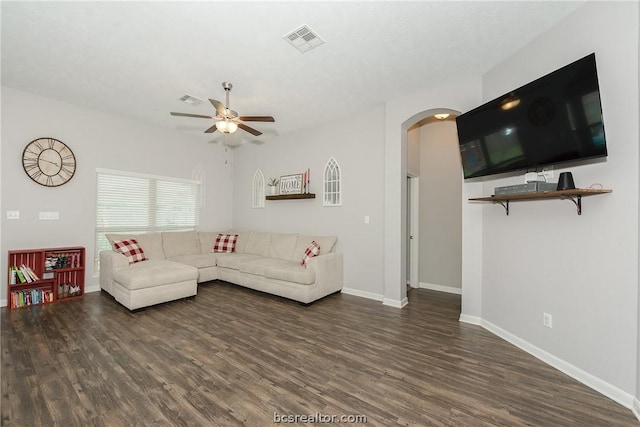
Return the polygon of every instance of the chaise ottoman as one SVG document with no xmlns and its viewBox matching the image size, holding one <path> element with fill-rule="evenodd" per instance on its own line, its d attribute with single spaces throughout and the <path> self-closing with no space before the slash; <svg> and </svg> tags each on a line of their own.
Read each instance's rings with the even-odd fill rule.
<svg viewBox="0 0 640 427">
<path fill-rule="evenodd" d="M 131 310 L 168 301 L 189 297 L 197 295 L 197 288 L 198 268 L 167 260 L 148 260 L 132 264 L 127 268 L 116 270 L 113 275 L 113 297 L 120 303 Z"/>
</svg>

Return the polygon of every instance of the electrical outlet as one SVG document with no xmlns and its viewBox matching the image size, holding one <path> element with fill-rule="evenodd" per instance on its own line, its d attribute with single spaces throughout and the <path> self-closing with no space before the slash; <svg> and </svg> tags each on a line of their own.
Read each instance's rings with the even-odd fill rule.
<svg viewBox="0 0 640 427">
<path fill-rule="evenodd" d="M 546 182 L 550 182 L 554 177 L 554 173 L 553 166 L 550 166 L 543 168 L 542 171 L 541 170 L 540 175 L 544 177 Z"/>
<path fill-rule="evenodd" d="M 59 220 L 59 212 L 39 212 L 39 219 L 42 220 Z"/>
<path fill-rule="evenodd" d="M 543 313 L 543 324 L 545 327 L 552 328 L 552 314 L 547 313 Z"/>
<path fill-rule="evenodd" d="M 9 219 L 16 220 L 20 218 L 20 214 L 19 211 L 7 211 L 6 214 L 6 218 Z"/>
</svg>

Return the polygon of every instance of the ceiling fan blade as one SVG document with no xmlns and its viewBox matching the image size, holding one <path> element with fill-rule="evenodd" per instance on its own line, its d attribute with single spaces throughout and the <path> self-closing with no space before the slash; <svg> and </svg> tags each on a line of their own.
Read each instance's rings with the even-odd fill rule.
<svg viewBox="0 0 640 427">
<path fill-rule="evenodd" d="M 275 119 L 271 116 L 240 116 L 239 119 L 243 121 L 248 121 L 267 122 L 275 122 Z"/>
<path fill-rule="evenodd" d="M 208 129 L 203 132 L 205 133 L 212 133 L 216 131 L 217 129 L 216 125 L 215 124 L 209 128 Z"/>
<path fill-rule="evenodd" d="M 263 133 L 246 125 L 242 123 L 238 123 L 238 127 L 254 135 L 254 136 L 258 136 L 262 134 Z"/>
<path fill-rule="evenodd" d="M 224 105 L 219 101 L 213 99 L 209 99 L 210 103 L 214 106 L 219 116 L 225 116 L 226 114 L 226 109 Z"/>
<path fill-rule="evenodd" d="M 173 116 L 194 117 L 192 118 L 203 118 L 211 119 L 215 118 L 211 116 L 192 114 L 186 113 L 171 112 L 169 113 Z"/>
</svg>

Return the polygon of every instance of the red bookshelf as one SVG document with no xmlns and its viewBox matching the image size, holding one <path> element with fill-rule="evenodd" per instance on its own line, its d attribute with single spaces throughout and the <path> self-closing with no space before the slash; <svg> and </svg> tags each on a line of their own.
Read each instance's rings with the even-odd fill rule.
<svg viewBox="0 0 640 427">
<path fill-rule="evenodd" d="M 78 299 L 84 297 L 85 255 L 85 247 L 61 247 L 57 248 L 18 250 L 8 252 L 8 268 L 7 305 L 10 310 L 31 306 Z"/>
</svg>

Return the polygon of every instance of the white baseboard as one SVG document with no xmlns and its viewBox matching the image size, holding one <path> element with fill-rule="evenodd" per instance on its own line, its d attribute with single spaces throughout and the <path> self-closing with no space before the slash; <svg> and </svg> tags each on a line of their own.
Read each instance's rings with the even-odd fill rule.
<svg viewBox="0 0 640 427">
<path fill-rule="evenodd" d="M 385 305 L 397 308 L 402 308 L 408 304 L 408 298 L 405 297 L 401 300 L 397 300 L 385 298 L 384 295 L 363 291 L 356 289 L 343 287 L 341 292 L 346 294 L 365 298 L 377 301 L 381 301 L 383 305 Z"/>
<path fill-rule="evenodd" d="M 465 323 L 481 326 L 482 326 L 482 319 L 478 317 L 469 315 L 461 314 L 459 318 L 459 321 Z"/>
<path fill-rule="evenodd" d="M 634 405 L 637 401 L 634 396 L 595 376 L 551 354 L 514 335 L 484 319 L 480 319 L 480 325 L 491 332 L 562 372 L 566 374 L 629 409 L 633 410 Z M 637 411 L 635 416 L 638 417 Z"/>
<path fill-rule="evenodd" d="M 93 285 L 85 287 L 85 293 L 97 292 L 101 290 L 100 285 L 98 284 L 94 285 Z"/>
<path fill-rule="evenodd" d="M 454 287 L 434 284 L 433 284 L 421 282 L 419 284 L 419 288 L 427 289 L 437 291 L 455 294 L 461 295 L 462 294 L 462 290 L 463 289 Z"/>
<path fill-rule="evenodd" d="M 378 294 L 359 290 L 358 289 L 348 288 L 343 287 L 341 292 L 346 294 L 365 298 L 378 301 L 383 301 L 384 297 L 382 294 Z"/>
<path fill-rule="evenodd" d="M 0 307 L 6 307 L 7 305 L 7 299 L 1 299 L 0 302 Z"/>
<path fill-rule="evenodd" d="M 389 306 L 397 308 L 402 308 L 408 304 L 408 298 L 406 297 L 401 300 L 396 300 L 387 298 L 383 298 L 383 302 L 382 300 L 383 305 Z"/>
<path fill-rule="evenodd" d="M 637 419 L 640 421 L 640 400 L 639 402 L 638 398 L 634 398 L 633 403 L 632 411 Z"/>
</svg>

